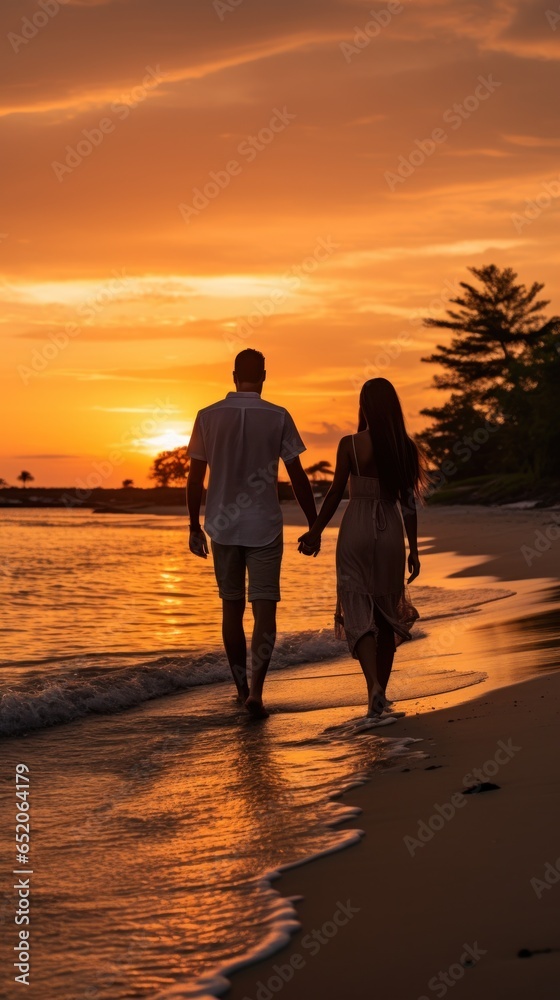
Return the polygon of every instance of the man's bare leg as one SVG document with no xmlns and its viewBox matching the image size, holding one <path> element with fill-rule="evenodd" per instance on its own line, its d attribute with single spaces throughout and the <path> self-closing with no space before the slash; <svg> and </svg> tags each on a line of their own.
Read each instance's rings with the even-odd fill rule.
<svg viewBox="0 0 560 1000">
<path fill-rule="evenodd" d="M 237 600 L 223 600 L 223 621 L 222 632 L 224 645 L 232 674 L 238 693 L 238 697 L 244 704 L 249 694 L 249 688 L 247 680 L 247 644 L 243 624 L 243 619 L 246 605 L 245 598 Z"/>
<path fill-rule="evenodd" d="M 277 605 L 275 601 L 267 600 L 255 600 L 252 604 L 254 619 L 254 627 L 252 643 L 252 676 L 249 696 L 245 705 L 254 717 L 264 718 L 268 715 L 263 705 L 262 697 L 264 683 L 276 641 L 276 613 Z"/>
</svg>

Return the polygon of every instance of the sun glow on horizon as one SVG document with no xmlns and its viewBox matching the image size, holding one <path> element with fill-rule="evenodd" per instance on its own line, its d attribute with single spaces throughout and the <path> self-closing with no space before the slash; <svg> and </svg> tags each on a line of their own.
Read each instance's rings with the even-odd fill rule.
<svg viewBox="0 0 560 1000">
<path fill-rule="evenodd" d="M 167 428 L 155 435 L 137 439 L 134 443 L 137 448 L 151 455 L 155 456 L 161 452 L 166 451 L 170 451 L 180 447 L 188 445 L 191 435 L 175 428 Z"/>
<path fill-rule="evenodd" d="M 368 35 L 362 0 L 323 5 L 286 2 L 256 18 L 241 10 L 220 24 L 211 7 L 168 0 L 164 19 L 156 2 L 137 3 L 143 16 L 131 19 L 129 5 L 115 0 L 74 0 L 34 41 L 16 41 L 0 113 L 1 136 L 12 152 L 3 185 L 8 189 L 0 224 L 0 333 L 3 341 L 0 389 L 4 448 L 0 449 L 0 478 L 13 483 L 28 464 L 37 489 L 71 484 L 113 454 L 123 456 L 103 485 L 117 488 L 125 477 L 150 487 L 150 466 L 157 453 L 188 445 L 195 414 L 231 390 L 234 356 L 245 347 L 264 352 L 267 368 L 266 399 L 288 408 L 307 446 L 306 465 L 334 459 L 339 439 L 355 427 L 360 385 L 373 376 L 389 378 L 401 396 L 409 429 L 416 434 L 428 424 L 426 410 L 446 401 L 432 382 L 438 368 L 422 362 L 451 332 L 424 326 L 424 319 L 441 319 L 472 274 L 469 267 L 511 267 L 523 283 L 542 282 L 550 316 L 560 313 L 558 135 L 555 84 L 560 55 L 558 36 L 538 5 L 522 0 L 493 0 L 488 18 L 470 17 L 452 0 L 407 4 L 362 50 L 352 43 L 354 24 Z M 14 29 L 14 15 L 4 3 L 5 36 Z M 150 70 L 157 87 L 142 84 Z M 481 77 L 489 93 L 479 100 Z"/>
</svg>

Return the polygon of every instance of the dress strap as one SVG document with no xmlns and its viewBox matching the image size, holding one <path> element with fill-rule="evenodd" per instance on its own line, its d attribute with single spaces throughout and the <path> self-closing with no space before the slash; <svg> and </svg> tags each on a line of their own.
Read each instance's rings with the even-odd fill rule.
<svg viewBox="0 0 560 1000">
<path fill-rule="evenodd" d="M 357 456 L 355 442 L 355 437 L 353 434 L 352 439 L 352 441 L 357 472 L 357 475 L 360 476 L 360 470 L 358 461 Z"/>
</svg>

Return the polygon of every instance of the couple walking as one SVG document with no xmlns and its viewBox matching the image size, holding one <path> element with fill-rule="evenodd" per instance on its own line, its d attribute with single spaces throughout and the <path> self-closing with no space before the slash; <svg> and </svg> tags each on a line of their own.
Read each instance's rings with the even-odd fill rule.
<svg viewBox="0 0 560 1000">
<path fill-rule="evenodd" d="M 198 557 L 208 558 L 208 543 L 199 519 L 206 470 L 210 469 L 204 524 L 211 541 L 215 572 L 223 605 L 223 641 L 239 697 L 252 716 L 264 719 L 268 714 L 263 703 L 263 687 L 276 639 L 276 609 L 280 596 L 280 575 L 283 547 L 283 521 L 277 487 L 279 460 L 283 460 L 297 500 L 309 523 L 309 530 L 299 538 L 299 551 L 306 556 L 318 556 L 322 533 L 339 507 L 350 478 L 350 500 L 341 524 L 337 548 L 337 605 L 335 619 L 336 636 L 347 641 L 353 657 L 359 660 L 368 687 L 368 717 L 380 725 L 392 721 L 385 691 L 391 672 L 396 645 L 410 638 L 410 629 L 419 614 L 409 602 L 405 587 L 405 550 L 403 526 L 408 540 L 409 583 L 419 575 L 416 504 L 426 476 L 416 445 L 407 434 L 400 403 L 393 385 L 382 377 L 367 381 L 361 390 L 358 434 L 343 437 L 339 444 L 333 483 L 318 514 L 313 492 L 299 458 L 306 448 L 288 411 L 261 398 L 266 375 L 265 360 L 260 352 L 248 348 L 237 356 L 233 375 L 236 390 L 197 414 L 188 450 L 190 461 L 187 496 L 190 519 L 190 551 Z M 254 621 L 251 651 L 251 685 L 247 679 L 247 646 L 243 623 L 246 604 L 246 574 Z"/>
</svg>

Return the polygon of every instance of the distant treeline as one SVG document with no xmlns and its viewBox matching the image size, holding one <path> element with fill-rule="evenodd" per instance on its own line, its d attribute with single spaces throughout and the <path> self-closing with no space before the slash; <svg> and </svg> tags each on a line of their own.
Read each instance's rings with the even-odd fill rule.
<svg viewBox="0 0 560 1000">
<path fill-rule="evenodd" d="M 70 509 L 80 507 L 90 508 L 94 506 L 112 503 L 121 505 L 150 504 L 171 505 L 185 503 L 185 491 L 184 487 L 127 488 L 125 492 L 120 488 L 98 488 L 90 490 L 71 487 L 67 488 L 34 488 L 25 490 L 15 487 L 0 488 L 0 506 L 39 507 L 64 507 Z"/>
<path fill-rule="evenodd" d="M 118 508 L 130 508 L 147 505 L 170 506 L 186 506 L 185 484 L 178 486 L 143 488 L 98 488 L 91 490 L 85 490 L 74 488 L 36 488 L 25 490 L 15 487 L 0 488 L 0 507 L 27 508 L 88 508 L 114 506 Z M 292 500 L 294 496 L 290 482 L 280 482 L 278 486 L 279 498 L 282 502 Z"/>
</svg>

